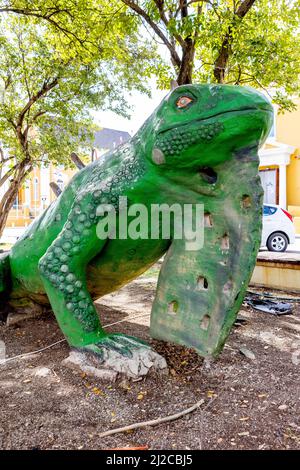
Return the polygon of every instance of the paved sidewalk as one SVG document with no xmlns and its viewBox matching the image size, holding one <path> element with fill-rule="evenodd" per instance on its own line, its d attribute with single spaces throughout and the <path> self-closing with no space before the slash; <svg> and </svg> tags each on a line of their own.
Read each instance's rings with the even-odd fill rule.
<svg viewBox="0 0 300 470">
<path fill-rule="evenodd" d="M 297 234 L 295 244 L 289 245 L 286 252 L 280 253 L 273 252 L 269 251 L 265 248 L 259 251 L 258 258 L 258 260 L 265 260 L 272 261 L 272 260 L 276 261 L 280 260 L 282 262 L 286 261 L 287 262 L 300 262 L 300 236 L 298 235 Z"/>
</svg>

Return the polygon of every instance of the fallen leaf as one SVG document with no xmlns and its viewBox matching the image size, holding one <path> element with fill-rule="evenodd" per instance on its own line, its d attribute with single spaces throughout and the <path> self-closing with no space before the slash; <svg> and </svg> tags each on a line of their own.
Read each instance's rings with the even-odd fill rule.
<svg viewBox="0 0 300 470">
<path fill-rule="evenodd" d="M 217 394 L 213 391 L 209 390 L 208 392 L 207 390 L 207 396 L 208 398 L 212 398 L 217 397 Z"/>
<path fill-rule="evenodd" d="M 96 395 L 104 395 L 104 392 L 100 389 L 96 387 L 93 387 L 92 392 Z"/>
</svg>

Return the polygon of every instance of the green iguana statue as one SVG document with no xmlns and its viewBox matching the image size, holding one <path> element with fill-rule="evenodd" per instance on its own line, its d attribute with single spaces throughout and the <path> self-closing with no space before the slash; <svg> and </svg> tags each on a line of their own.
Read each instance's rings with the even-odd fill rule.
<svg viewBox="0 0 300 470">
<path fill-rule="evenodd" d="M 241 305 L 255 263 L 260 241 L 262 205 L 262 190 L 258 173 L 258 149 L 268 135 L 272 122 L 272 107 L 262 94 L 247 88 L 223 85 L 185 85 L 176 88 L 167 96 L 130 141 L 85 167 L 76 174 L 62 193 L 26 231 L 9 252 L 0 258 L 0 288 L 2 303 L 18 309 L 32 304 L 51 305 L 63 334 L 78 356 L 72 360 L 85 370 L 111 370 L 113 374 L 122 372 L 130 376 L 145 374 L 151 367 L 164 368 L 165 361 L 142 341 L 122 334 L 105 334 L 92 301 L 119 288 L 141 274 L 166 253 L 160 273 L 152 310 L 150 332 L 152 337 L 192 347 L 202 356 L 215 356 L 221 351 Z M 197 251 L 186 250 L 185 239 L 165 239 L 161 236 L 157 239 L 99 239 L 97 232 L 98 215 L 97 207 L 102 204 L 111 204 L 117 208 L 120 195 L 127 198 L 128 207 L 135 203 L 143 204 L 148 208 L 154 204 L 204 204 L 204 247 Z"/>
</svg>

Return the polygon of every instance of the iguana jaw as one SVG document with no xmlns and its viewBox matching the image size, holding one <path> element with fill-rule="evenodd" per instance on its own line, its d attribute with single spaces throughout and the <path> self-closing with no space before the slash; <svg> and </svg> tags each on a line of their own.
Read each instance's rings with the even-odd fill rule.
<svg viewBox="0 0 300 470">
<path fill-rule="evenodd" d="M 256 107 L 244 107 L 235 109 L 231 109 L 217 113 L 212 114 L 199 118 L 192 120 L 189 122 L 180 124 L 176 123 L 167 127 L 164 127 L 158 131 L 158 135 L 163 134 L 163 133 L 173 129 L 182 129 L 186 127 L 186 126 L 190 126 L 196 123 L 204 123 L 208 122 L 214 118 L 223 116 L 230 114 L 235 114 L 235 115 L 254 112 L 261 112 L 265 113 L 272 114 L 272 108 L 269 106 Z"/>
</svg>

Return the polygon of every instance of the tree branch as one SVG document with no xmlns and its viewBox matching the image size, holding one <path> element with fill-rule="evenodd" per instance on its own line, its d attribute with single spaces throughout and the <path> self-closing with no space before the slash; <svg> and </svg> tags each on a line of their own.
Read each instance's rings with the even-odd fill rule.
<svg viewBox="0 0 300 470">
<path fill-rule="evenodd" d="M 164 9 L 164 0 L 154 0 L 154 2 L 159 12 L 160 16 L 161 19 L 167 28 L 168 28 L 169 22 L 168 17 L 167 19 L 166 13 Z M 184 41 L 184 40 L 180 34 L 174 32 L 173 35 L 174 37 L 183 48 L 185 44 Z"/>
<path fill-rule="evenodd" d="M 84 41 L 77 36 L 76 34 L 60 25 L 58 22 L 52 19 L 53 13 L 46 15 L 48 14 L 43 14 L 33 10 L 19 8 L 5 7 L 1 7 L 0 9 L 0 13 L 3 12 L 21 14 L 25 16 L 30 16 L 45 20 L 47 21 L 60 31 L 66 36 L 68 37 L 72 37 L 82 45 Z M 55 13 L 60 13 L 64 10 L 59 10 Z"/>
<path fill-rule="evenodd" d="M 232 42 L 232 28 L 236 19 L 242 20 L 247 13 L 251 8 L 255 2 L 255 0 L 244 0 L 240 5 L 237 10 L 234 14 L 232 24 L 228 28 L 228 30 L 224 38 L 217 58 L 214 65 L 214 75 L 216 79 L 219 83 L 223 83 L 225 78 L 225 70 L 229 59 L 231 42 Z"/>
<path fill-rule="evenodd" d="M 17 163 L 17 164 L 10 168 L 0 180 L 0 187 L 4 184 L 11 175 L 18 167 L 20 164 L 21 163 Z"/>
<path fill-rule="evenodd" d="M 26 114 L 30 109 L 40 98 L 44 96 L 53 88 L 58 84 L 58 77 L 57 77 L 50 82 L 45 81 L 41 89 L 34 95 L 29 99 L 27 103 L 19 114 L 18 119 L 16 125 L 16 130 L 21 130 L 24 118 Z"/>
<path fill-rule="evenodd" d="M 172 61 L 175 66 L 179 68 L 181 64 L 181 61 L 174 47 L 165 35 L 158 26 L 151 18 L 138 4 L 131 0 L 122 0 L 122 2 L 143 18 L 151 27 L 160 38 L 170 51 Z"/>
</svg>

